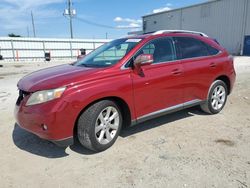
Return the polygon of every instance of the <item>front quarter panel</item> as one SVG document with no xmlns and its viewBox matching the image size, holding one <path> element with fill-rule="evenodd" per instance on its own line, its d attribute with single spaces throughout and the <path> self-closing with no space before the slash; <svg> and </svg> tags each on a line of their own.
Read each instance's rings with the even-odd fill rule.
<svg viewBox="0 0 250 188">
<path fill-rule="evenodd" d="M 126 70 L 118 70 L 108 74 L 109 76 L 90 81 L 86 83 L 82 83 L 68 88 L 64 95 L 63 100 L 71 106 L 70 110 L 67 115 L 72 118 L 72 122 L 75 123 L 82 110 L 86 108 L 90 104 L 98 100 L 109 97 L 116 97 L 120 98 L 125 101 L 128 105 L 131 113 L 131 118 L 134 119 L 133 96 L 132 88 L 131 71 L 130 69 Z M 70 129 L 72 129 L 68 131 L 74 131 L 70 125 Z"/>
</svg>

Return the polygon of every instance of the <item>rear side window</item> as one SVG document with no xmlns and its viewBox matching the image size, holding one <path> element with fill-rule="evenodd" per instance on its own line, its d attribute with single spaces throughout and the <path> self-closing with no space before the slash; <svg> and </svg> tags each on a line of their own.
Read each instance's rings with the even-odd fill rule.
<svg viewBox="0 0 250 188">
<path fill-rule="evenodd" d="M 216 49 L 201 41 L 197 39 L 189 37 L 175 37 L 174 39 L 177 47 L 177 55 L 178 59 L 185 59 L 190 58 L 201 57 L 205 56 L 214 55 L 218 53 L 220 51 Z"/>
<path fill-rule="evenodd" d="M 207 45 L 208 50 L 210 54 L 211 55 L 215 55 L 219 53 L 219 50 L 209 45 Z"/>
</svg>

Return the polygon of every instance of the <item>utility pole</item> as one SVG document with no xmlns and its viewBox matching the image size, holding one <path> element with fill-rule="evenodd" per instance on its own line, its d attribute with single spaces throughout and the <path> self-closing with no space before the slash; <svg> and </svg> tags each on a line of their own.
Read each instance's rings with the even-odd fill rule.
<svg viewBox="0 0 250 188">
<path fill-rule="evenodd" d="M 31 16 L 32 22 L 33 32 L 33 36 L 36 37 L 36 34 L 34 21 L 33 12 L 31 10 Z"/>
<path fill-rule="evenodd" d="M 70 29 L 70 34 L 72 40 L 73 38 L 73 27 L 72 20 L 73 18 L 76 14 L 76 10 L 72 8 L 72 4 L 71 0 L 68 0 L 67 7 L 68 5 L 67 9 L 65 9 L 63 14 L 65 17 L 69 17 Z"/>
</svg>

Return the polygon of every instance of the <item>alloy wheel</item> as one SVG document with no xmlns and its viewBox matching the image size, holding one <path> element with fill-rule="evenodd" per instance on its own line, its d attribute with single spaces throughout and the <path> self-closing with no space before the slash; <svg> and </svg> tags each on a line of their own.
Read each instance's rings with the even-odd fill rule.
<svg viewBox="0 0 250 188">
<path fill-rule="evenodd" d="M 214 110 L 220 110 L 224 105 L 226 98 L 226 91 L 224 87 L 220 85 L 219 85 L 216 87 L 215 88 L 212 94 L 211 101 L 211 105 Z"/>
<path fill-rule="evenodd" d="M 98 116 L 95 125 L 95 134 L 97 141 L 101 144 L 107 144 L 112 141 L 116 134 L 119 127 L 119 123 L 120 119 L 118 110 L 114 107 L 113 106 L 109 106 L 102 110 L 101 112 Z"/>
</svg>

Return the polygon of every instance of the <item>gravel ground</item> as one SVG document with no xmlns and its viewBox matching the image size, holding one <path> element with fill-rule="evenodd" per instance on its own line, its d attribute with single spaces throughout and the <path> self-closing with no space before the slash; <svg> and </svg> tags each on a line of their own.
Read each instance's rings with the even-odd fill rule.
<svg viewBox="0 0 250 188">
<path fill-rule="evenodd" d="M 60 148 L 25 131 L 16 126 L 13 114 L 14 105 L 18 94 L 16 84 L 21 77 L 32 71 L 60 63 L 56 62 L 50 63 L 10 63 L 0 62 L 3 66 L 0 70 L 0 123 L 0 145 L 1 149 L 0 162 L 0 187 L 98 187 L 175 187 L 209 187 L 228 188 L 233 187 L 246 188 L 250 187 L 250 58 L 244 57 L 235 57 L 235 64 L 237 79 L 233 92 L 229 97 L 226 107 L 220 114 L 211 116 L 200 112 L 198 108 L 192 108 L 149 121 L 123 131 L 115 144 L 109 149 L 101 153 L 93 153 L 77 145 L 66 148 Z"/>
</svg>

